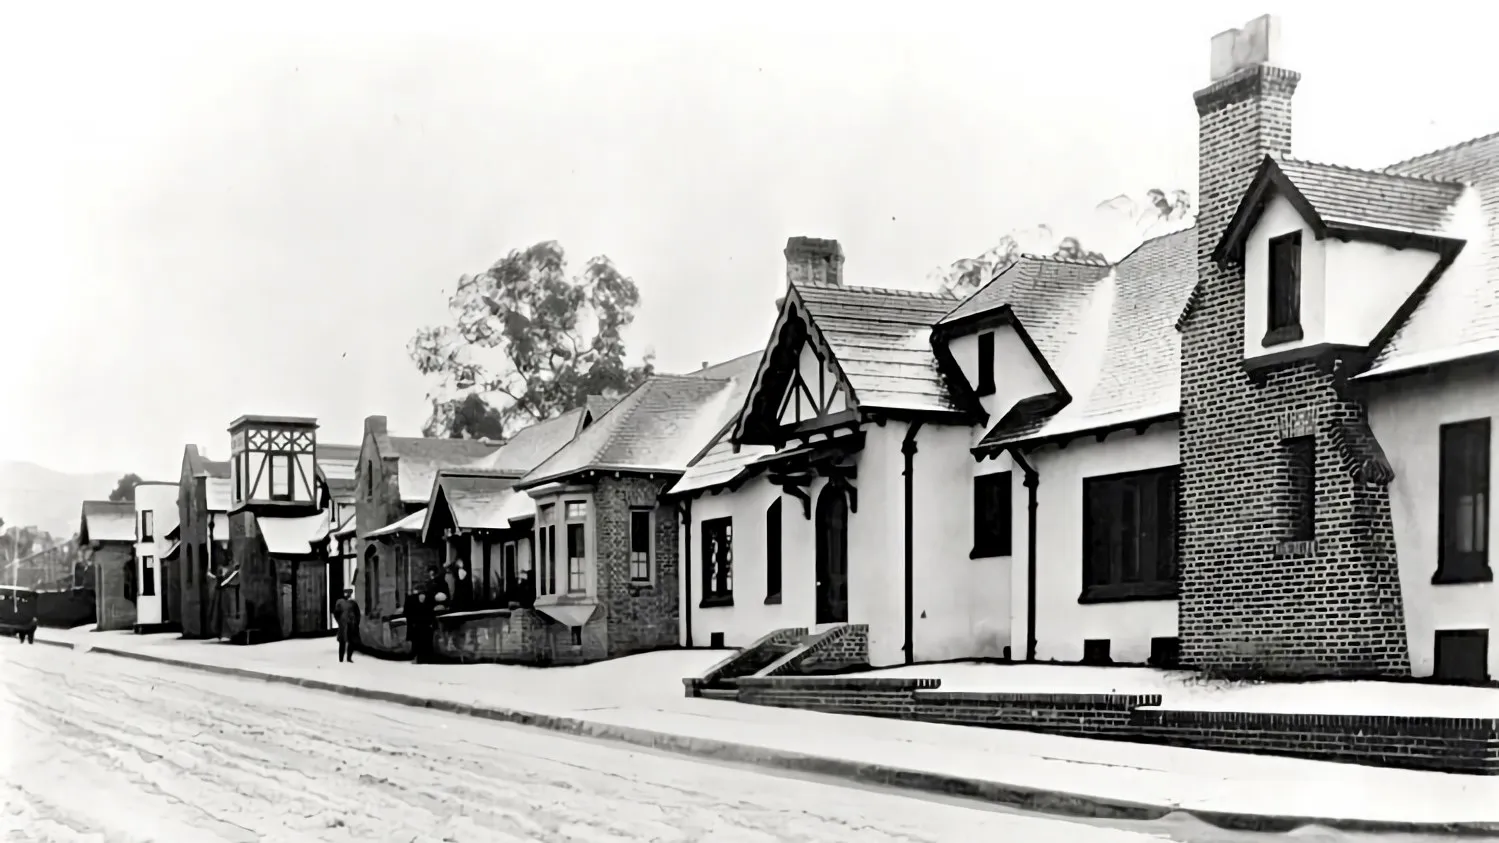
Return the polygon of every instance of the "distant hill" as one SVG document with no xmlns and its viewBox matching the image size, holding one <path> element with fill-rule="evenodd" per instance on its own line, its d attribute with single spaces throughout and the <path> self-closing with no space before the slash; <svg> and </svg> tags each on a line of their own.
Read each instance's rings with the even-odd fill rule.
<svg viewBox="0 0 1499 843">
<path fill-rule="evenodd" d="M 4 519 L 6 527 L 36 526 L 59 538 L 68 538 L 79 528 L 81 503 L 85 499 L 106 499 L 125 471 L 114 471 L 86 474 L 66 474 L 27 462 L 0 461 L 0 518 Z"/>
</svg>

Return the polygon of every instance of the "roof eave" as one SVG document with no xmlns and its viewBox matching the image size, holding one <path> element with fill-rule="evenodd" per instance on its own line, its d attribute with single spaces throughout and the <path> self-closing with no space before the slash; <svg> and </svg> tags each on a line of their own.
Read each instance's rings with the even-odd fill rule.
<svg viewBox="0 0 1499 843">
<path fill-rule="evenodd" d="M 1002 439 L 990 442 L 982 441 L 970 450 L 976 458 L 996 457 L 1001 453 L 1014 448 L 1030 450 L 1049 445 L 1063 446 L 1079 438 L 1091 435 L 1102 441 L 1109 434 L 1124 430 L 1134 429 L 1139 433 L 1156 424 L 1181 420 L 1180 411 L 1124 420 L 1050 434 L 1045 433 L 1013 439 Z"/>
<path fill-rule="evenodd" d="M 1221 267 L 1230 262 L 1242 260 L 1242 248 L 1250 232 L 1254 229 L 1273 190 L 1280 192 L 1295 209 L 1320 240 L 1325 236 L 1326 228 L 1321 217 L 1301 192 L 1284 173 L 1272 155 L 1267 154 L 1262 160 L 1222 236 L 1212 252 L 1212 261 Z"/>
<path fill-rule="evenodd" d="M 562 483 L 566 481 L 590 481 L 594 479 L 589 475 L 607 474 L 655 477 L 680 477 L 685 473 L 685 469 L 657 467 L 617 465 L 597 463 L 581 467 L 534 478 L 525 478 L 513 486 L 517 491 L 526 491 L 547 485 Z"/>
</svg>

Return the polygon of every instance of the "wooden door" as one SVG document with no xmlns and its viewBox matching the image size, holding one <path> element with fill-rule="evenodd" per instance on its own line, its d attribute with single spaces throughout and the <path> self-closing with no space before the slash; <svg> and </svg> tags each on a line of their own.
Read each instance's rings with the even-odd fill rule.
<svg viewBox="0 0 1499 843">
<path fill-rule="evenodd" d="M 847 588 L 848 502 L 845 492 L 840 488 L 830 485 L 824 487 L 819 496 L 816 513 L 816 623 L 841 623 L 848 621 Z"/>
<path fill-rule="evenodd" d="M 296 568 L 296 581 L 297 595 L 294 634 L 302 635 L 319 633 L 327 630 L 327 618 L 329 609 L 327 581 L 328 564 L 320 561 L 302 561 Z"/>
</svg>

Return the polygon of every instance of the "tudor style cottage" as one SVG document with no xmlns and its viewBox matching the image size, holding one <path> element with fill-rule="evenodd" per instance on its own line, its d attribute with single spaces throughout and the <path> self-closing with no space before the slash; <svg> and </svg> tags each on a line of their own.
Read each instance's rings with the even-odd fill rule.
<svg viewBox="0 0 1499 843">
<path fill-rule="evenodd" d="M 94 575 L 97 627 L 100 631 L 131 629 L 136 621 L 134 589 L 129 577 L 134 565 L 134 546 L 136 537 L 134 504 L 129 502 L 83 501 L 78 542 L 87 553 Z"/>
<path fill-rule="evenodd" d="M 966 300 L 845 286 L 837 243 L 795 237 L 786 247 L 788 294 L 742 410 L 671 491 L 686 500 L 684 642 L 748 645 L 779 629 L 764 647 L 796 640 L 803 630 L 841 632 L 871 664 L 1004 654 L 1029 660 L 1180 663 L 1227 672 L 1300 675 L 1413 675 L 1465 681 L 1495 676 L 1499 655 L 1486 643 L 1499 611 L 1491 593 L 1489 465 L 1499 377 L 1499 135 L 1490 135 L 1372 172 L 1291 159 L 1291 101 L 1299 76 L 1276 66 L 1277 23 L 1267 16 L 1213 40 L 1211 85 L 1198 92 L 1201 214 L 1194 227 L 1151 240 L 1113 266 L 1024 257 Z"/>
<path fill-rule="evenodd" d="M 194 444 L 185 447 L 177 490 L 178 526 L 178 576 L 180 580 L 181 604 L 180 622 L 183 638 L 212 638 L 220 634 L 217 582 L 228 576 L 230 563 L 228 513 L 231 501 L 230 465 L 227 461 L 217 462 L 205 458 Z"/>
<path fill-rule="evenodd" d="M 180 591 L 175 582 L 173 566 L 168 559 L 176 542 L 168 537 L 177 530 L 178 520 L 177 498 L 178 491 L 176 483 L 142 482 L 135 486 L 134 510 L 135 534 L 134 558 L 136 594 L 134 630 L 139 633 L 168 631 L 180 628 L 178 619 L 173 617 L 171 594 L 177 592 L 176 608 L 180 609 Z"/>
</svg>

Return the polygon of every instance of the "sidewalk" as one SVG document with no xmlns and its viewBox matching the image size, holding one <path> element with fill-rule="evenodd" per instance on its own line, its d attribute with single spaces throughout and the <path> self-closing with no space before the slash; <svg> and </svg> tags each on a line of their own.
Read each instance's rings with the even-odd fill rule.
<svg viewBox="0 0 1499 843">
<path fill-rule="evenodd" d="M 663 652 L 582 667 L 542 669 L 492 665 L 424 666 L 362 658 L 351 664 L 338 664 L 329 641 L 292 641 L 246 648 L 152 636 L 43 629 L 36 639 L 238 673 L 255 672 L 258 678 L 523 723 L 564 732 L 726 760 L 817 773 L 865 782 L 975 797 L 1031 809 L 1074 815 L 1152 819 L 1181 810 L 1212 824 L 1271 831 L 1287 830 L 1309 822 L 1356 831 L 1499 831 L 1499 782 L 1484 778 L 1276 758 L 761 707 L 683 697 L 679 678 L 718 660 L 723 653 L 699 651 Z"/>
</svg>

